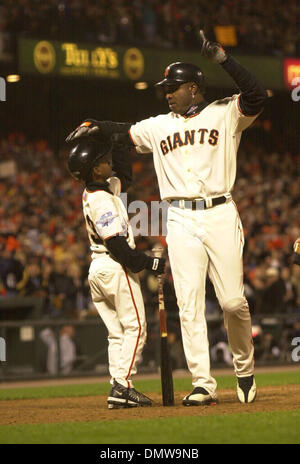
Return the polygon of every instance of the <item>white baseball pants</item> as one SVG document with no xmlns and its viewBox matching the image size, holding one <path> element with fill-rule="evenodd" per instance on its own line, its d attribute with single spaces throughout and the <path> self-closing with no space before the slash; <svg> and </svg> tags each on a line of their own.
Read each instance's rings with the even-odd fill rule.
<svg viewBox="0 0 300 464">
<path fill-rule="evenodd" d="M 251 322 L 248 304 L 244 295 L 242 254 L 243 254 L 244 239 L 241 221 L 236 206 L 230 198 L 226 203 L 204 210 L 194 211 L 170 206 L 168 212 L 168 232 L 167 239 L 169 256 L 179 311 L 181 325 L 183 345 L 188 367 L 192 375 L 192 382 L 194 387 L 201 386 L 213 395 L 216 389 L 216 382 L 210 373 L 210 362 L 205 313 L 205 289 L 207 272 L 214 286 L 219 303 L 223 310 L 224 322 L 233 356 L 233 362 L 236 375 L 240 377 L 252 375 L 254 367 Z"/>
<path fill-rule="evenodd" d="M 137 371 L 137 364 L 141 356 L 142 350 L 146 341 L 146 324 L 144 304 L 138 275 L 123 267 L 115 261 L 106 253 L 101 253 L 98 258 L 92 260 L 90 267 L 88 276 L 91 292 L 93 302 L 108 331 L 108 348 L 109 370 L 111 378 L 111 384 L 115 380 L 126 387 L 132 387 L 133 385 L 131 378 Z"/>
</svg>

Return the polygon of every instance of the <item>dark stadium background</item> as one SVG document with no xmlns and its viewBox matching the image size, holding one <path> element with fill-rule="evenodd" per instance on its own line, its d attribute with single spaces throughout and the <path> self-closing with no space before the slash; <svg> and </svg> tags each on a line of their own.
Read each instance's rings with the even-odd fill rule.
<svg viewBox="0 0 300 464">
<path fill-rule="evenodd" d="M 152 82 L 146 90 L 137 90 L 132 82 L 124 82 L 101 79 L 83 78 L 45 78 L 38 76 L 22 76 L 21 81 L 7 85 L 7 101 L 1 103 L 2 109 L 0 117 L 1 125 L 1 130 L 5 135 L 15 130 L 25 132 L 30 139 L 46 138 L 56 150 L 65 147 L 64 141 L 66 134 L 78 125 L 85 117 L 92 117 L 99 120 L 137 121 L 147 117 L 167 111 L 167 104 L 157 96 Z M 270 120 L 272 124 L 271 146 L 296 153 L 299 148 L 299 136 L 298 132 L 300 113 L 300 104 L 292 101 L 291 94 L 287 89 L 283 91 L 274 91 L 273 95 L 269 100 L 259 121 Z M 206 99 L 210 101 L 230 95 L 235 91 L 235 87 L 223 89 L 211 88 L 207 81 Z"/>
<path fill-rule="evenodd" d="M 0 259 L 3 267 L 8 236 L 18 240 L 18 234 L 3 229 L 10 209 L 10 194 L 17 214 L 23 193 L 29 197 L 50 195 L 49 223 L 56 210 L 60 211 L 61 223 L 51 237 L 51 243 L 68 249 L 64 234 L 63 207 L 69 213 L 70 197 L 76 200 L 76 226 L 71 227 L 74 240 L 86 241 L 85 258 L 80 261 L 84 301 L 78 309 L 70 299 L 69 311 L 55 310 L 56 293 L 46 296 L 54 301 L 54 308 L 27 299 L 39 296 L 39 288 L 8 292 L 0 284 L 0 336 L 6 339 L 8 361 L 0 363 L 0 377 L 10 379 L 54 375 L 62 375 L 58 356 L 57 371 L 53 374 L 44 367 L 47 350 L 40 337 L 40 331 L 51 328 L 57 342 L 63 333 L 76 341 L 77 359 L 68 375 L 92 375 L 107 372 L 106 331 L 98 316 L 91 309 L 85 284 L 89 253 L 83 221 L 80 215 L 80 185 L 72 184 L 72 194 L 63 183 L 71 181 L 65 169 L 65 157 L 68 149 L 64 139 L 84 118 L 91 117 L 99 120 L 136 121 L 167 111 L 167 105 L 157 97 L 152 80 L 146 90 L 136 90 L 133 81 L 76 77 L 45 77 L 39 74 L 21 74 L 20 82 L 6 84 L 6 102 L 0 102 L 0 143 L 5 147 L 0 153 L 0 161 L 14 159 L 18 167 L 17 174 L 28 173 L 34 177 L 33 186 L 19 185 L 21 198 L 14 189 L 18 175 L 0 180 L 1 197 L 0 204 Z M 299 213 L 299 137 L 300 103 L 292 100 L 290 88 L 277 89 L 272 89 L 263 114 L 243 135 L 238 156 L 238 175 L 234 194 L 247 230 L 245 249 L 245 280 L 253 323 L 253 332 L 257 364 L 291 364 L 291 339 L 300 333 L 300 277 L 298 269 L 292 263 L 292 243 L 300 234 Z M 222 2 L 222 9 L 212 11 L 220 2 L 178 2 L 151 2 L 157 7 L 170 3 L 177 5 L 176 21 L 168 26 L 170 35 L 166 38 L 158 27 L 162 43 L 152 43 L 154 53 L 162 47 L 181 55 L 186 51 L 198 49 L 193 28 L 197 26 L 197 14 L 191 24 L 191 7 L 203 8 L 208 24 L 208 34 L 213 37 L 214 23 L 220 14 L 225 25 L 233 16 L 238 34 L 238 45 L 229 49 L 234 54 L 255 57 L 300 58 L 297 3 L 290 0 L 285 8 L 279 1 L 267 2 Z M 73 27 L 43 27 L 55 24 L 57 11 L 65 2 L 22 1 L 22 7 L 9 0 L 2 3 L 7 6 L 1 31 L 11 39 L 9 49 L 13 57 L 9 63 L 0 59 L 0 76 L 18 72 L 17 40 L 24 37 L 51 40 L 69 40 L 101 46 L 101 42 L 83 25 L 85 6 L 94 7 L 94 1 L 68 2 L 71 6 L 78 3 L 83 20 L 75 10 Z M 141 278 L 148 319 L 148 340 L 140 371 L 158 371 L 158 355 L 157 298 L 155 284 L 146 273 Z M 142 160 L 133 153 L 134 171 L 134 184 L 130 191 L 130 199 L 140 199 L 148 202 L 159 199 L 156 181 L 150 156 Z M 181 344 L 179 324 L 171 274 L 168 268 L 165 292 L 174 368 L 186 368 Z M 207 304 L 209 331 L 212 346 L 227 342 L 220 311 L 212 288 L 208 281 Z M 112 46 L 137 46 L 152 51 L 151 45 L 139 35 L 135 37 L 118 27 Z M 42 270 L 46 263 L 53 267 L 53 262 L 26 250 L 20 269 L 21 274 L 33 264 Z M 208 79 L 206 97 L 209 102 L 236 93 L 235 85 L 215 88 Z M 117 21 L 121 18 L 118 8 L 123 5 L 134 16 L 130 2 L 118 0 L 113 2 L 100 1 L 105 16 L 109 4 Z M 38 147 L 40 141 L 51 150 L 51 160 L 44 165 Z M 150 250 L 156 238 L 137 238 L 137 246 L 145 250 Z M 216 350 L 212 366 L 227 366 L 221 351 Z M 26 232 L 33 230 L 35 220 L 29 207 L 26 215 Z M 52 17 L 39 16 L 39 6 L 50 8 Z M 52 179 L 63 185 L 58 195 Z M 268 27 L 268 41 L 263 27 Z M 138 8 L 143 1 L 134 3 Z"/>
</svg>

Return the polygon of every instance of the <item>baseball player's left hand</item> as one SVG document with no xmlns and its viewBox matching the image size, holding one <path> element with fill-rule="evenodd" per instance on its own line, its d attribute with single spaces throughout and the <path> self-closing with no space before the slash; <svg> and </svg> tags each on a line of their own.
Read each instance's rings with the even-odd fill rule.
<svg viewBox="0 0 300 464">
<path fill-rule="evenodd" d="M 150 270 L 152 272 L 156 275 L 159 275 L 164 273 L 165 271 L 165 267 L 166 261 L 164 258 L 160 257 L 161 258 L 155 257 L 148 257 L 148 261 L 146 265 L 146 269 Z"/>
<path fill-rule="evenodd" d="M 201 45 L 201 55 L 205 57 L 211 61 L 218 64 L 222 64 L 227 58 L 227 56 L 224 50 L 220 44 L 216 42 L 212 42 L 208 40 L 206 38 L 203 30 L 200 30 L 199 35 L 200 33 Z"/>
<path fill-rule="evenodd" d="M 68 143 L 78 139 L 92 135 L 97 135 L 100 131 L 100 122 L 93 119 L 86 119 L 73 131 L 67 136 L 66 141 Z"/>
</svg>

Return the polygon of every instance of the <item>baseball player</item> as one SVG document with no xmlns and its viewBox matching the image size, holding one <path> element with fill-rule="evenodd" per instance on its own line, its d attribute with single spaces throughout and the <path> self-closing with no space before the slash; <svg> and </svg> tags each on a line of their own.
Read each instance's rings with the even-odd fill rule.
<svg viewBox="0 0 300 464">
<path fill-rule="evenodd" d="M 87 119 L 67 137 L 67 141 L 86 135 L 96 134 L 100 138 L 109 138 L 112 134 L 125 142 L 130 140 L 140 154 L 152 152 L 161 198 L 170 202 L 168 211 L 167 234 L 168 251 L 179 310 L 184 351 L 189 369 L 192 375 L 193 391 L 182 400 L 185 406 L 212 404 L 217 402 L 216 381 L 211 375 L 205 311 L 205 285 L 207 272 L 213 284 L 224 315 L 224 322 L 233 356 L 234 367 L 237 378 L 237 397 L 243 403 L 254 402 L 256 395 L 256 386 L 254 376 L 254 352 L 251 329 L 251 321 L 248 304 L 244 294 L 242 257 L 244 242 L 243 230 L 238 211 L 231 194 L 236 175 L 236 159 L 242 131 L 249 127 L 263 109 L 267 93 L 254 76 L 223 50 L 219 44 L 208 41 L 201 30 L 201 55 L 221 66 L 231 77 L 241 90 L 231 97 L 209 103 L 204 98 L 204 81 L 202 71 L 191 63 L 173 63 L 166 68 L 163 80 L 156 84 L 164 93 L 171 112 L 143 120 L 134 124 L 103 122 Z"/>
<path fill-rule="evenodd" d="M 90 137 L 76 143 L 69 153 L 67 164 L 68 169 L 74 178 L 86 182 L 83 194 L 83 209 L 92 257 L 88 278 L 93 302 L 108 331 L 108 347 L 109 369 L 112 387 L 107 400 L 109 409 L 142 406 L 151 406 L 151 400 L 134 388 L 131 378 L 137 371 L 137 367 L 146 339 L 146 325 L 144 305 L 139 281 L 138 272 L 145 268 L 157 274 L 164 272 L 165 260 L 151 257 L 136 249 L 126 210 L 119 196 L 121 191 L 126 191 L 131 182 L 132 176 L 130 158 L 120 146 L 113 149 L 110 143 L 98 143 Z"/>
</svg>

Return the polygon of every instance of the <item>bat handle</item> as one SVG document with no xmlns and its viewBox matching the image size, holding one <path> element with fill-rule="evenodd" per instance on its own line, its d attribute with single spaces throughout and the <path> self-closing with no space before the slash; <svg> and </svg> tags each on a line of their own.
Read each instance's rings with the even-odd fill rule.
<svg viewBox="0 0 300 464">
<path fill-rule="evenodd" d="M 161 337 L 165 338 L 168 334 L 167 333 L 166 316 L 164 300 L 163 287 L 164 277 L 161 273 L 157 276 L 158 290 L 158 301 L 159 311 L 160 327 L 160 331 Z M 156 245 L 152 250 L 153 257 L 160 258 L 162 257 L 164 252 L 164 248 L 160 245 Z"/>
<path fill-rule="evenodd" d="M 162 258 L 163 255 L 165 250 L 164 249 L 161 245 L 157 245 L 152 249 L 152 253 L 153 257 L 158 258 Z M 158 284 L 158 288 L 161 288 L 162 289 L 164 278 L 164 274 L 159 274 L 157 277 Z"/>
<path fill-rule="evenodd" d="M 163 282 L 164 278 L 163 280 L 163 275 L 161 274 L 160 273 L 157 277 L 158 286 L 159 290 L 163 288 Z"/>
<path fill-rule="evenodd" d="M 164 248 L 160 245 L 156 245 L 152 250 L 152 252 L 153 256 L 157 258 L 161 258 L 162 257 L 164 252 Z"/>
</svg>

